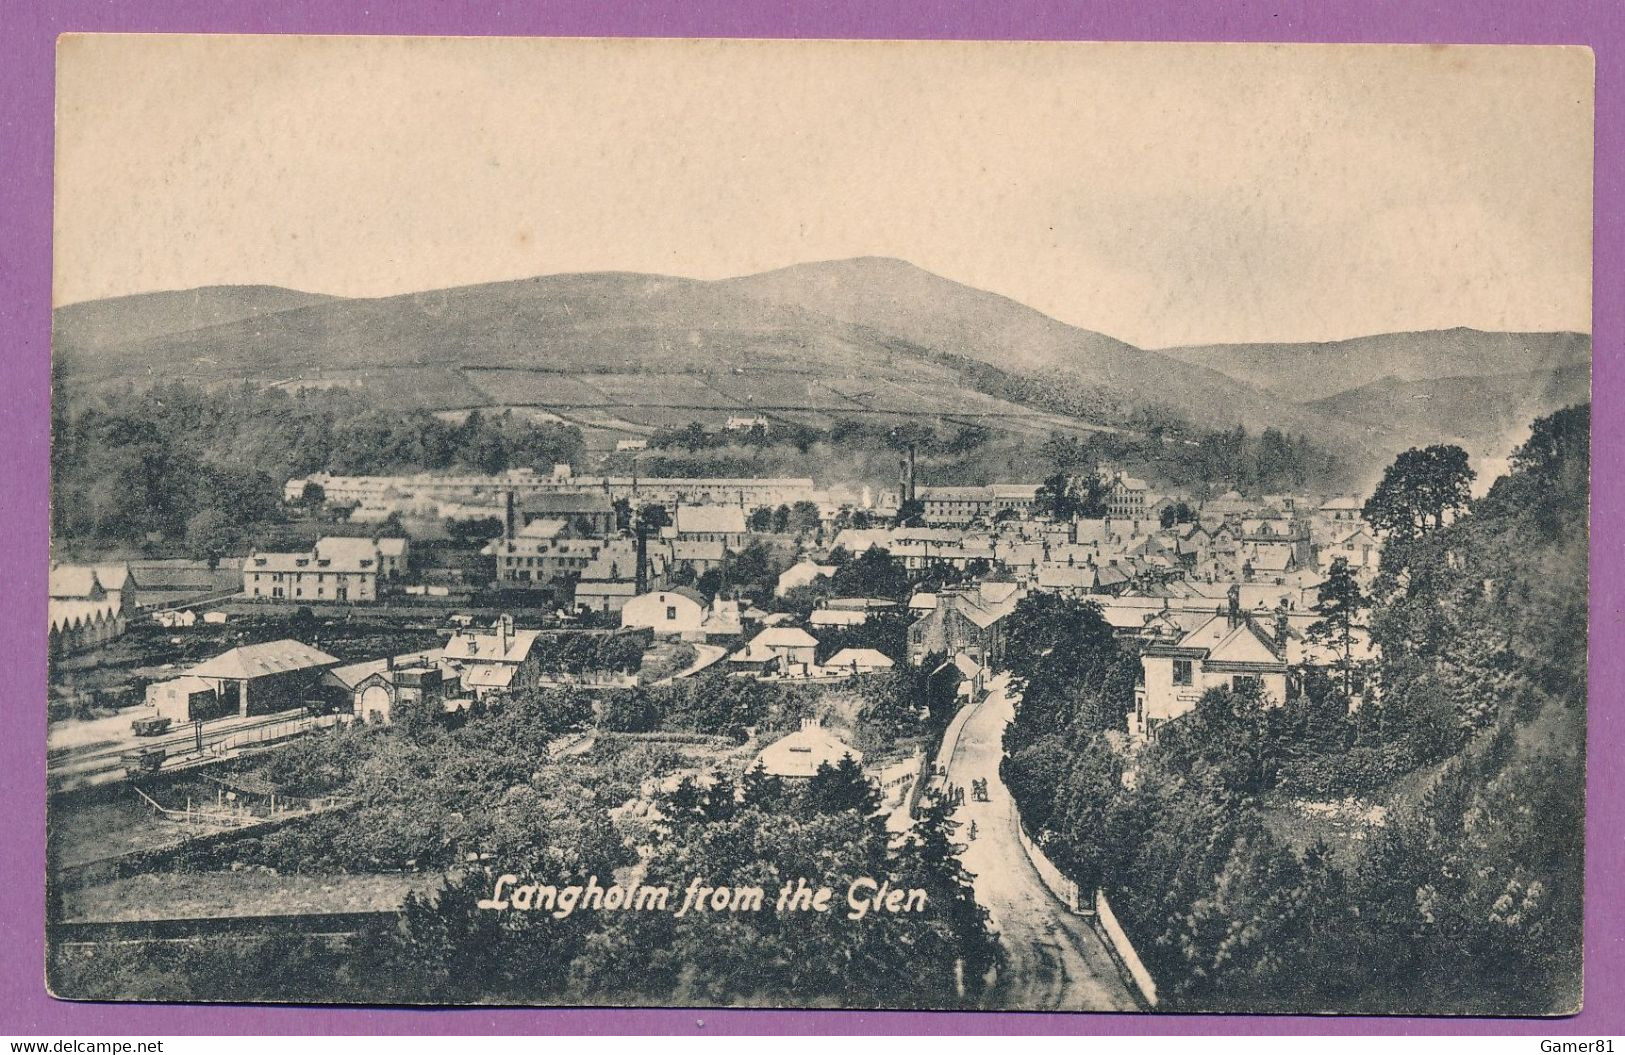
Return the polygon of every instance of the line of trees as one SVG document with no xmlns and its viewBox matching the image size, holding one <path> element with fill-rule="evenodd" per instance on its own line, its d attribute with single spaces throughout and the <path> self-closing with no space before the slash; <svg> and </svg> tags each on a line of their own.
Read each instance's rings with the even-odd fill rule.
<svg viewBox="0 0 1625 1055">
<path fill-rule="evenodd" d="M 284 481 L 319 470 L 362 474 L 452 469 L 493 473 L 523 466 L 546 471 L 555 463 L 580 463 L 585 449 L 576 427 L 473 412 L 460 422 L 443 420 L 424 410 L 400 411 L 380 407 L 357 393 L 331 390 L 289 391 L 248 386 L 213 390 L 176 382 L 83 397 L 57 390 L 52 419 L 52 531 L 58 546 L 88 550 L 154 545 L 199 556 L 217 555 L 245 546 L 256 525 L 278 519 Z"/>
</svg>

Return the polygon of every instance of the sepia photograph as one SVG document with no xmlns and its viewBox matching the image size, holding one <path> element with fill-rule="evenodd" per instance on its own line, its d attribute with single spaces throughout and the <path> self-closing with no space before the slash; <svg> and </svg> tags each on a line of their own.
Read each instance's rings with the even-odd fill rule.
<svg viewBox="0 0 1625 1055">
<path fill-rule="evenodd" d="M 56 41 L 44 985 L 60 1001 L 1567 1017 L 1582 1010 L 1592 343 L 1593 55 L 1587 47 L 184 35 L 66 34 Z"/>
</svg>

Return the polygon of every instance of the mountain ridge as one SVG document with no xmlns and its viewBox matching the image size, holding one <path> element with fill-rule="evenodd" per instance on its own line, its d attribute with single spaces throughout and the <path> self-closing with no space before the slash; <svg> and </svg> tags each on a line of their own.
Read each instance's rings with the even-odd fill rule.
<svg viewBox="0 0 1625 1055">
<path fill-rule="evenodd" d="M 1069 421 L 1085 429 L 1120 424 L 1130 409 L 1165 408 L 1198 428 L 1269 427 L 1306 434 L 1365 461 L 1410 444 L 1373 423 L 1415 426 L 1418 415 L 1384 411 L 1381 401 L 1408 398 L 1400 387 L 1451 370 L 1468 377 L 1528 374 L 1529 394 L 1507 380 L 1495 389 L 1521 406 L 1540 406 L 1577 386 L 1549 384 L 1518 364 L 1571 369 L 1589 363 L 1589 338 L 1581 334 L 1503 334 L 1464 328 L 1371 335 L 1340 341 L 1147 349 L 1055 319 L 1011 298 L 959 283 L 895 257 L 806 262 L 748 276 L 709 280 L 629 272 L 571 272 L 367 298 L 332 297 L 269 286 L 214 287 L 134 295 L 59 307 L 54 345 L 63 382 L 70 386 L 153 378 L 354 384 L 425 408 L 517 405 L 555 412 L 571 407 L 670 403 L 671 414 L 622 417 L 599 411 L 581 418 L 593 427 L 632 434 L 669 424 L 681 408 L 805 407 L 811 421 L 847 413 L 928 414 L 966 419 L 1035 415 L 1031 430 Z M 1501 416 L 1467 406 L 1450 410 L 1469 444 L 1500 444 Z M 1394 384 L 1336 401 L 1385 377 Z M 1051 395 L 1086 397 L 1058 408 Z M 514 371 L 514 378 L 491 379 L 491 370 Z M 673 379 L 685 376 L 713 378 L 693 385 Z M 1457 398 L 1443 385 L 1432 397 Z"/>
</svg>

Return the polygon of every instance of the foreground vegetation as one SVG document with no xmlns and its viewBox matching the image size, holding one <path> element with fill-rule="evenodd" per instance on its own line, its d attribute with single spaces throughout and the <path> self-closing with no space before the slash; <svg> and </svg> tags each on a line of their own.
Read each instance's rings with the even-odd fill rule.
<svg viewBox="0 0 1625 1055">
<path fill-rule="evenodd" d="M 850 759 L 798 784 L 779 781 L 747 763 L 756 746 L 831 706 L 820 691 L 715 676 L 612 693 L 600 701 L 573 689 L 526 692 L 450 720 L 424 709 L 403 708 L 392 726 L 355 726 L 308 738 L 255 762 L 250 779 L 293 797 L 340 796 L 349 808 L 172 855 L 173 880 L 247 872 L 302 877 L 385 875 L 429 878 L 432 890 L 408 896 L 398 917 L 342 943 L 284 936 L 53 950 L 49 969 L 53 992 L 79 998 L 395 1002 L 760 1004 L 945 1007 L 974 1003 L 998 951 L 954 852 L 947 808 L 930 803 L 912 835 L 890 839 L 873 785 Z M 478 908 L 501 873 L 532 877 L 539 883 L 667 884 L 679 899 L 690 880 L 768 891 L 765 910 L 693 913 L 659 912 L 499 912 Z M 849 693 L 851 735 L 870 750 L 895 752 L 920 734 L 924 684 L 898 675 L 860 681 Z M 925 891 L 927 910 L 847 919 L 847 885 L 861 876 Z M 837 892 L 828 912 L 776 913 L 771 900 L 783 884 L 799 879 Z M 557 748 L 585 735 L 594 740 L 579 754 Z"/>
<path fill-rule="evenodd" d="M 1573 1011 L 1580 1001 L 1583 853 L 1589 412 L 1578 406 L 1540 420 L 1488 495 L 1455 514 L 1413 518 L 1415 530 L 1389 532 L 1368 620 L 1383 657 L 1374 677 L 1383 695 L 1351 714 L 1340 678 L 1310 679 L 1302 696 L 1278 709 L 1245 692 L 1213 691 L 1137 753 L 1125 752 L 1119 728 L 1132 699 L 1131 661 L 1090 606 L 1033 597 L 1019 614 L 1012 673 L 1027 692 L 1006 737 L 1005 775 L 1028 826 L 1062 868 L 1086 886 L 1106 889 L 1172 1010 L 1546 1014 Z M 1318 842 L 1296 849 L 1271 829 L 1269 803 L 1307 795 L 1357 795 L 1386 807 L 1386 817 L 1351 854 Z M 1379 492 L 1428 502 L 1427 488 L 1407 487 L 1403 465 Z"/>
</svg>

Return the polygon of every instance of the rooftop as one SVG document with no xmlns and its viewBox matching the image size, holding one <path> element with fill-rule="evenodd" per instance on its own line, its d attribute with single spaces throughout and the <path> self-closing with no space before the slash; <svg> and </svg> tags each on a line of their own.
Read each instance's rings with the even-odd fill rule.
<svg viewBox="0 0 1625 1055">
<path fill-rule="evenodd" d="M 248 680 L 296 671 L 329 667 L 338 664 L 338 659 L 320 650 L 293 639 L 284 639 L 263 644 L 240 646 L 197 665 L 185 672 L 193 676 L 212 679 Z"/>
</svg>

